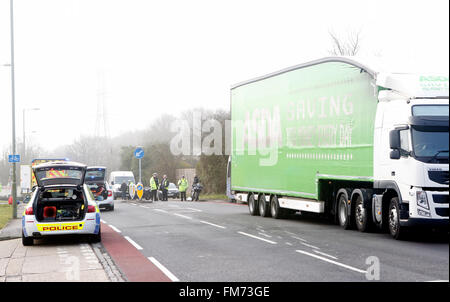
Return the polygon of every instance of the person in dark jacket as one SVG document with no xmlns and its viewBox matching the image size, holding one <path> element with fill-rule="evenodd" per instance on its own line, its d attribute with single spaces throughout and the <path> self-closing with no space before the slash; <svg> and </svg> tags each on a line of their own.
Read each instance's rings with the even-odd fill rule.
<svg viewBox="0 0 450 302">
<path fill-rule="evenodd" d="M 162 201 L 168 201 L 168 193 L 169 181 L 167 177 L 167 175 L 164 175 L 160 185 L 160 189 L 162 192 Z"/>
<path fill-rule="evenodd" d="M 120 189 L 121 193 L 122 191 L 122 197 L 124 200 L 127 199 L 127 191 L 128 187 L 125 181 L 121 184 Z"/>
</svg>

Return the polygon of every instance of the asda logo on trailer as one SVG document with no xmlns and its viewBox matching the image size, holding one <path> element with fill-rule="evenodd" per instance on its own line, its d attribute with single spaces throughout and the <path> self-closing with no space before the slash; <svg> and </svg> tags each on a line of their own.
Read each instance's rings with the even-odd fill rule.
<svg viewBox="0 0 450 302">
<path fill-rule="evenodd" d="M 421 82 L 426 81 L 433 81 L 444 82 L 448 82 L 449 80 L 449 78 L 445 76 L 420 76 L 420 80 Z"/>
<path fill-rule="evenodd" d="M 421 88 L 425 91 L 437 91 L 439 92 L 443 90 L 448 90 L 448 82 L 449 78 L 446 76 L 420 76 L 419 80 Z"/>
</svg>

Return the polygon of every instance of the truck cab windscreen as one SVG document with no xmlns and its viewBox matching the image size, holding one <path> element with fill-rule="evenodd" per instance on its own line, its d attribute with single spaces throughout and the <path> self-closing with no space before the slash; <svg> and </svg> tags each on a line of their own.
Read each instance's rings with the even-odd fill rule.
<svg viewBox="0 0 450 302">
<path fill-rule="evenodd" d="M 415 157 L 422 161 L 426 162 L 435 163 L 449 163 L 449 127 L 435 127 L 417 126 L 413 126 L 411 134 L 412 136 L 413 150 Z"/>
</svg>

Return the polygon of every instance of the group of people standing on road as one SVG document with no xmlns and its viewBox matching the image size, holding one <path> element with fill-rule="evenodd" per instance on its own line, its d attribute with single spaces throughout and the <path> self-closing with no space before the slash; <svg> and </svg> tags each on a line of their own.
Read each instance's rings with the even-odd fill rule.
<svg viewBox="0 0 450 302">
<path fill-rule="evenodd" d="M 170 182 L 165 174 L 160 183 L 157 173 L 153 173 L 151 178 L 149 182 L 150 188 L 150 199 L 153 201 L 158 201 L 158 190 L 162 191 L 161 201 L 168 201 L 168 191 Z M 188 181 L 183 174 L 177 183 L 181 199 L 181 201 L 187 201 L 186 193 L 188 186 Z M 121 186 L 120 191 L 122 191 L 125 200 L 129 186 L 124 181 Z M 199 179 L 196 175 L 194 178 L 193 184 L 199 183 Z"/>
<path fill-rule="evenodd" d="M 157 173 L 153 173 L 152 177 L 150 179 L 150 183 L 151 197 L 152 201 L 157 201 L 158 199 L 158 189 L 161 190 L 162 194 L 162 201 L 167 201 L 168 199 L 168 193 L 169 181 L 166 174 L 163 177 L 160 184 L 158 178 Z"/>
</svg>

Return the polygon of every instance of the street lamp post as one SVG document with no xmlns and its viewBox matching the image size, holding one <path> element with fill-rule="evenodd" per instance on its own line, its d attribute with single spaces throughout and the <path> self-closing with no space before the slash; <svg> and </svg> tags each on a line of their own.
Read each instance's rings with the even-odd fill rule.
<svg viewBox="0 0 450 302">
<path fill-rule="evenodd" d="M 15 128 L 15 98 L 14 63 L 14 37 L 13 6 L 13 0 L 10 0 L 10 19 L 11 41 L 11 78 L 12 100 L 12 154 L 15 155 L 16 151 L 16 146 L 15 135 L 16 137 Z M 13 211 L 12 216 L 13 219 L 17 218 L 17 206 L 16 171 L 16 164 L 14 161 L 12 164 L 12 189 L 11 187 Z"/>
</svg>

